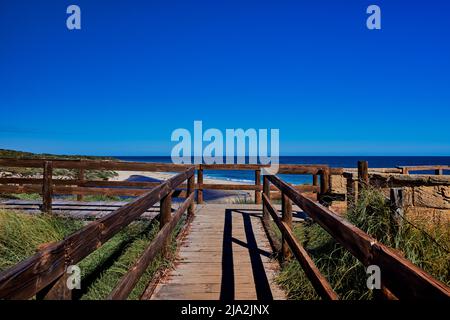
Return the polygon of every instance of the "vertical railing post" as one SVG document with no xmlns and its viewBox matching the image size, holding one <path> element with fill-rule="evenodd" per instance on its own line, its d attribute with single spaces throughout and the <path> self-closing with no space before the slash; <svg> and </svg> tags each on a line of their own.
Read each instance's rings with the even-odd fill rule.
<svg viewBox="0 0 450 320">
<path fill-rule="evenodd" d="M 188 178 L 187 189 L 187 197 L 189 197 L 194 191 L 195 193 L 195 175 L 193 174 L 192 176 Z M 195 206 L 195 201 L 192 201 L 189 207 L 188 208 L 188 215 L 191 216 L 194 214 Z"/>
<path fill-rule="evenodd" d="M 72 300 L 72 290 L 68 288 L 67 282 L 69 277 L 66 269 L 64 274 L 52 283 L 40 291 L 36 293 L 36 300 Z"/>
<path fill-rule="evenodd" d="M 255 186 L 259 188 L 256 190 L 255 191 L 255 204 L 261 204 L 261 190 L 259 189 L 261 186 L 261 169 L 256 169 L 255 172 Z"/>
<path fill-rule="evenodd" d="M 45 161 L 44 163 L 43 174 L 42 195 L 42 211 L 45 213 L 51 214 L 52 212 L 52 197 L 53 193 L 52 178 L 52 162 L 50 161 Z"/>
<path fill-rule="evenodd" d="M 329 184 L 329 169 L 327 168 L 322 168 L 320 171 L 320 187 L 319 200 L 322 204 L 327 205 L 328 203 L 327 199 L 326 199 L 330 189 Z"/>
<path fill-rule="evenodd" d="M 281 217 L 282 222 L 286 224 L 291 230 L 292 228 L 292 202 L 284 192 L 282 192 L 282 219 Z M 282 240 L 282 257 L 284 261 L 287 261 L 291 256 L 291 252 L 289 248 L 289 246 L 283 235 Z"/>
<path fill-rule="evenodd" d="M 358 161 L 358 189 L 360 193 L 363 189 L 365 187 L 369 186 L 369 181 L 368 166 L 368 162 L 366 161 Z"/>
<path fill-rule="evenodd" d="M 318 180 L 318 176 L 317 174 L 313 174 L 313 186 L 318 186 L 319 184 Z"/>
<path fill-rule="evenodd" d="M 391 188 L 390 191 L 390 207 L 391 211 L 392 219 L 394 223 L 395 227 L 397 227 L 401 225 L 403 221 L 404 213 L 404 207 L 405 197 L 404 190 L 401 188 Z"/>
<path fill-rule="evenodd" d="M 353 207 L 357 200 L 357 189 L 358 185 L 353 173 L 347 173 L 345 174 L 346 180 L 346 194 L 347 208 L 349 209 Z"/>
<path fill-rule="evenodd" d="M 161 230 L 168 222 L 170 222 L 172 214 L 171 215 L 172 207 L 172 195 L 173 191 L 171 191 L 165 196 L 160 200 L 160 209 L 159 226 Z M 164 248 L 162 251 L 164 255 L 167 251 L 167 248 L 170 241 L 170 236 L 166 241 L 165 246 L 164 244 Z"/>
<path fill-rule="evenodd" d="M 203 168 L 201 164 L 200 164 L 197 171 L 197 182 L 198 186 L 197 195 L 197 202 L 198 204 L 202 204 L 203 202 Z"/>
<path fill-rule="evenodd" d="M 266 175 L 264 175 L 263 178 L 263 192 L 265 196 L 269 199 L 270 199 L 270 183 Z M 263 206 L 263 219 L 266 221 L 268 221 L 270 216 L 269 217 L 269 213 L 265 208 L 265 206 Z"/>
<path fill-rule="evenodd" d="M 82 183 L 85 181 L 85 172 L 83 168 L 81 168 L 78 170 L 78 174 L 77 177 L 79 182 Z M 77 201 L 83 201 L 84 199 L 83 195 L 77 195 Z"/>
</svg>

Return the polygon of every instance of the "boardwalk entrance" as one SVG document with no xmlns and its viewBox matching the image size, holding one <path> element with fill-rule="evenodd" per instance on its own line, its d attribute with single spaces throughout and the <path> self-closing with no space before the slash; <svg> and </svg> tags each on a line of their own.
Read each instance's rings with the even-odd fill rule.
<svg viewBox="0 0 450 320">
<path fill-rule="evenodd" d="M 275 175 L 260 175 L 264 165 L 181 165 L 158 163 L 139 163 L 115 161 L 38 159 L 0 159 L 0 167 L 42 168 L 42 176 L 35 178 L 10 177 L 0 178 L 0 193 L 41 193 L 43 202 L 13 201 L 3 205 L 9 208 L 49 214 L 66 214 L 76 218 L 93 220 L 60 241 L 46 244 L 32 256 L 7 270 L 0 272 L 0 299 L 72 299 L 72 293 L 66 284 L 68 264 L 77 264 L 108 241 L 136 219 L 159 219 L 159 231 L 137 260 L 122 277 L 107 298 L 113 300 L 126 300 L 150 264 L 160 253 L 165 251 L 171 235 L 180 221 L 192 221 L 189 231 L 179 249 L 174 269 L 156 285 L 150 285 L 144 293 L 146 299 L 256 299 L 261 300 L 284 299 L 285 295 L 273 282 L 279 264 L 271 258 L 271 248 L 263 227 L 276 226 L 281 238 L 270 233 L 271 239 L 283 259 L 296 259 L 318 295 L 323 299 L 336 300 L 340 297 L 315 264 L 314 259 L 295 235 L 292 221 L 307 216 L 309 221 L 324 229 L 331 237 L 365 266 L 376 265 L 383 269 L 382 297 L 389 299 L 449 299 L 450 288 L 406 259 L 395 250 L 388 247 L 349 222 L 345 218 L 328 207 L 330 199 L 337 197 L 330 187 L 332 175 L 343 175 L 343 168 L 330 168 L 326 165 L 280 165 L 279 174 L 312 174 L 312 185 L 292 185 Z M 161 172 L 178 172 L 166 180 L 154 182 L 86 180 L 85 170 L 113 170 Z M 245 190 L 254 192 L 255 205 L 203 204 L 203 190 Z M 207 184 L 203 182 L 203 170 L 254 170 L 255 182 L 249 185 Z M 353 199 L 355 187 L 371 183 L 367 162 L 358 162 L 358 180 L 353 180 L 353 173 L 347 175 L 346 200 Z M 81 201 L 85 195 L 130 196 L 138 197 L 127 203 L 90 203 Z M 53 168 L 77 170 L 77 179 L 53 178 Z M 55 195 L 76 195 L 79 201 L 62 203 L 53 199 Z M 281 212 L 275 203 L 281 198 Z M 382 172 L 393 172 L 388 167 Z M 436 167 L 437 173 L 445 167 Z"/>
<path fill-rule="evenodd" d="M 278 262 L 272 258 L 272 250 L 262 225 L 261 218 L 261 206 L 251 205 L 206 204 L 198 206 L 189 233 L 185 238 L 179 250 L 174 269 L 158 284 L 151 299 L 197 299 L 254 300 L 286 299 L 284 292 L 275 284 L 274 278 L 279 266 Z"/>
</svg>

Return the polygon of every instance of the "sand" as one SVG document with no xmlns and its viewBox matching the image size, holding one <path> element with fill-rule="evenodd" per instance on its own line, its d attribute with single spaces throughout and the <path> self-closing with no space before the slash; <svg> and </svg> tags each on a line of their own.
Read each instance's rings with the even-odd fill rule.
<svg viewBox="0 0 450 320">
<path fill-rule="evenodd" d="M 213 190 L 204 190 L 203 195 L 204 201 L 216 203 L 234 203 L 245 200 L 251 202 L 254 198 L 254 192 L 244 191 Z M 112 181 L 145 181 L 156 180 L 161 181 L 169 179 L 177 173 L 156 172 L 140 171 L 116 171 L 119 176 L 109 179 Z M 204 178 L 203 180 L 205 184 L 244 184 L 246 183 L 226 180 L 208 178 Z"/>
</svg>

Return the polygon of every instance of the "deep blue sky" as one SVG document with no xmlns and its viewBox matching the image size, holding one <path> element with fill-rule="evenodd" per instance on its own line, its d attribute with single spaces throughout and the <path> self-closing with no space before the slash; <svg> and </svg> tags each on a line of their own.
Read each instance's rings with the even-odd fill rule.
<svg viewBox="0 0 450 320">
<path fill-rule="evenodd" d="M 180 127 L 191 129 L 195 120 L 202 120 L 205 128 L 280 128 L 281 154 L 291 155 L 450 155 L 450 2 L 441 0 L 413 1 L 338 1 L 334 0 L 250 1 L 243 0 L 177 1 L 101 1 L 95 0 L 43 1 L 0 0 L 0 147 L 39 152 L 118 155 L 168 155 L 174 143 L 170 141 L 171 131 Z M 66 7 L 71 4 L 80 5 L 82 12 L 82 31 L 69 31 L 66 27 Z M 371 31 L 366 28 L 366 7 L 377 3 L 382 9 L 382 31 Z"/>
</svg>

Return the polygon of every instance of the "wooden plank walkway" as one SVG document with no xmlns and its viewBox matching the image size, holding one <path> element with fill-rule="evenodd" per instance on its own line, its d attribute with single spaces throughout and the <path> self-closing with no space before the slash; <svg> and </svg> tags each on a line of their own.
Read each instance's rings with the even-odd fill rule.
<svg viewBox="0 0 450 320">
<path fill-rule="evenodd" d="M 217 204 L 209 203 L 196 206 L 195 216 L 178 251 L 174 269 L 159 282 L 155 289 L 151 299 L 248 300 L 256 300 L 286 299 L 285 293 L 275 284 L 274 279 L 279 269 L 279 263 L 272 258 L 272 250 L 261 222 L 262 206 L 249 204 Z M 123 206 L 127 202 L 85 202 L 61 200 L 54 200 L 52 206 L 53 214 L 80 219 L 97 219 Z M 40 214 L 41 201 L 23 200 L 8 200 L 0 203 L 0 208 L 19 210 L 33 214 Z M 159 206 L 154 206 L 141 216 L 152 220 L 159 212 Z M 297 212 L 294 205 L 294 221 L 302 221 L 304 217 L 301 212 Z M 180 203 L 172 203 L 173 210 L 178 207 Z"/>
<path fill-rule="evenodd" d="M 259 300 L 286 299 L 285 293 L 274 283 L 274 279 L 279 269 L 279 263 L 271 257 L 272 251 L 261 221 L 261 205 L 205 204 L 197 206 L 196 212 L 188 234 L 185 238 L 179 250 L 174 269 L 165 276 L 156 287 L 151 299 L 161 299 L 238 300 Z"/>
</svg>

